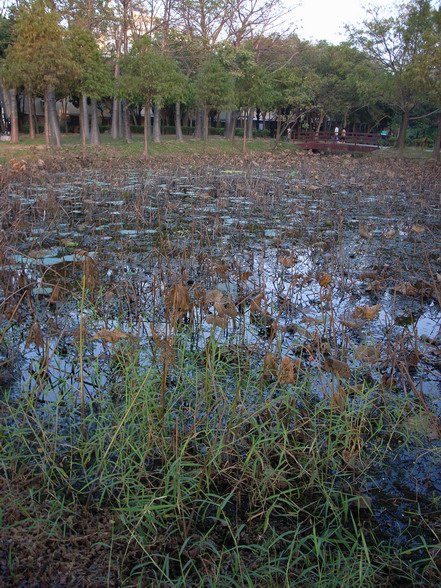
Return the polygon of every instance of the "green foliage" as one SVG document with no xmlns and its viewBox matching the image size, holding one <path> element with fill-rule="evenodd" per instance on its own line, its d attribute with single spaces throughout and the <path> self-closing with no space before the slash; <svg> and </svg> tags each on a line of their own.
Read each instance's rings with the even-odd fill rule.
<svg viewBox="0 0 441 588">
<path fill-rule="evenodd" d="M 74 92 L 78 92 L 97 100 L 105 96 L 111 95 L 113 91 L 113 82 L 110 67 L 105 61 L 100 51 L 97 43 L 91 31 L 73 26 L 68 30 L 66 41 L 72 60 L 76 66 L 75 73 L 77 74 L 72 80 L 72 88 Z"/>
<path fill-rule="evenodd" d="M 5 57 L 6 50 L 11 41 L 11 20 L 4 17 L 0 15 L 0 59 Z"/>
<path fill-rule="evenodd" d="M 25 134 L 28 134 L 29 132 L 29 126 L 28 122 L 24 122 L 26 123 L 23 123 L 21 131 Z M 44 129 L 44 125 L 40 124 L 36 125 L 36 132 L 42 135 L 43 137 Z"/>
<path fill-rule="evenodd" d="M 322 42 L 316 45 L 308 46 L 302 57 L 302 80 L 300 85 L 303 90 L 309 91 L 309 104 L 324 113 L 330 118 L 341 120 L 352 112 L 357 110 L 362 102 L 369 102 L 373 96 L 371 89 L 376 87 L 377 72 L 373 64 L 361 52 L 347 44 L 335 46 Z"/>
<path fill-rule="evenodd" d="M 408 586 L 427 569 L 438 578 L 430 547 L 420 540 L 418 558 L 411 558 L 377 537 L 369 492 L 360 489 L 389 453 L 403 414 L 390 399 L 383 408 L 384 418 L 378 416 L 378 391 L 366 385 L 359 394 L 359 402 L 348 402 L 339 410 L 330 407 L 329 398 L 315 399 L 307 382 L 278 388 L 276 397 L 257 402 L 253 410 L 236 410 L 227 390 L 235 385 L 244 398 L 259 398 L 261 387 L 260 373 L 242 369 L 241 358 L 225 359 L 223 346 L 214 341 L 202 351 L 190 351 L 185 335 L 176 352 L 179 379 L 175 387 L 167 389 L 165 411 L 162 415 L 157 393 L 161 385 L 161 364 L 140 370 L 137 361 L 118 363 L 114 395 L 104 390 L 91 399 L 86 416 L 87 436 L 82 435 L 78 402 L 66 381 L 63 395 L 41 409 L 32 394 L 14 398 L 7 392 L 1 400 L 3 434 L 2 464 L 7 511 L 25 512 L 29 536 L 83 538 L 89 527 L 79 521 L 96 522 L 107 540 L 101 542 L 108 559 L 110 581 L 117 572 L 121 585 L 140 585 L 148 577 L 148 585 L 206 586 L 206 569 L 200 566 L 201 556 L 210 561 L 210 585 L 219 588 L 223 586 L 316 586 L 320 588 L 361 586 L 374 588 L 394 581 Z M 33 478 L 32 490 L 13 495 L 14 484 Z M 192 420 L 187 424 L 179 407 L 191 411 Z M 7 516 L 4 524 L 20 528 L 20 523 Z M 91 578 L 96 581 L 96 569 L 90 570 Z M 13 545 L 10 557 L 19 556 Z M 409 409 L 419 416 L 416 406 Z"/>
<path fill-rule="evenodd" d="M 255 108 L 265 111 L 271 110 L 277 102 L 278 96 L 275 72 L 265 62 L 261 62 L 259 54 L 250 42 L 246 42 L 237 47 L 226 44 L 222 45 L 219 52 L 219 57 L 224 67 L 230 72 L 233 77 L 234 83 L 234 101 L 237 108 L 248 111 Z"/>
<path fill-rule="evenodd" d="M 222 137 L 225 131 L 224 127 L 208 127 L 208 134 L 212 136 L 217 136 Z M 263 130 L 253 129 L 253 138 L 258 138 L 269 137 L 270 133 L 267 129 Z M 182 131 L 183 135 L 190 136 L 194 134 L 195 128 L 193 127 L 182 127 Z M 175 126 L 166 126 L 162 128 L 162 132 L 166 134 L 175 134 L 176 130 Z M 239 137 L 243 136 L 243 128 L 235 128 L 235 136 Z M 142 132 L 142 127 L 138 127 L 132 126 L 131 128 L 133 132 Z"/>
<path fill-rule="evenodd" d="M 48 88 L 55 88 L 75 74 L 76 69 L 67 46 L 64 40 L 64 32 L 59 21 L 59 15 L 53 10 L 52 5 L 44 0 L 36 0 L 30 4 L 24 4 L 19 7 L 13 30 L 14 43 L 6 50 L 5 79 L 12 86 L 22 85 L 42 93 Z"/>
<path fill-rule="evenodd" d="M 121 75 L 118 86 L 119 97 L 126 98 L 135 103 L 146 102 L 159 104 L 169 100 L 179 99 L 182 94 L 185 81 L 183 76 L 179 73 L 176 62 L 154 45 L 146 36 L 135 42 L 129 54 L 121 59 Z"/>
<path fill-rule="evenodd" d="M 244 13 L 216 1 L 179 2 L 175 14 L 181 26 L 171 26 L 165 18 L 155 17 L 150 36 L 138 38 L 124 18 L 123 4 L 113 8 L 107 0 L 61 0 L 55 9 L 51 0 L 34 0 L 19 4 L 12 19 L 0 18 L 0 59 L 5 58 L 0 72 L 7 87 L 23 87 L 35 94 L 43 94 L 50 86 L 61 96 L 84 94 L 94 99 L 116 95 L 138 105 L 148 103 L 163 106 L 176 101 L 206 110 L 251 110 L 255 108 L 272 113 L 285 127 L 302 120 L 309 125 L 312 119 L 368 123 L 372 127 L 379 126 L 395 112 L 401 116 L 404 111 L 421 116 L 436 109 L 441 93 L 440 11 L 433 8 L 429 0 L 411 0 L 399 6 L 394 13 L 386 14 L 375 8 L 368 9 L 366 19 L 362 26 L 351 31 L 353 45 L 346 43 L 336 46 L 322 42 L 314 44 L 300 41 L 296 35 L 254 35 L 250 42 L 253 25 L 257 30 L 264 11 L 275 8 L 271 1 L 255 9 L 259 20 L 247 20 L 244 3 L 239 3 Z M 102 51 L 103 40 L 109 53 L 118 53 L 115 47 L 123 42 L 127 32 L 130 51 L 120 62 L 122 76 L 116 85 Z M 226 41 L 218 43 L 221 33 L 229 27 Z M 243 28 L 234 29 L 240 21 Z"/>
<path fill-rule="evenodd" d="M 240 48 L 236 51 L 235 60 L 236 96 L 239 107 L 248 110 L 252 108 L 257 107 L 263 110 L 268 110 L 274 106 L 276 96 L 273 75 L 263 66 L 257 62 L 257 56 L 255 51 L 251 45 L 247 44 L 244 48 Z"/>
<path fill-rule="evenodd" d="M 107 0 L 57 0 L 57 6 L 65 19 L 66 19 L 70 28 L 72 25 L 82 29 L 93 31 L 96 36 L 103 38 L 108 35 L 112 25 L 115 21 L 115 14 L 112 9 L 111 3 Z"/>
<path fill-rule="evenodd" d="M 196 101 L 206 109 L 232 109 L 235 105 L 233 78 L 218 56 L 214 55 L 210 55 L 204 62 L 198 72 L 194 84 L 194 93 Z"/>
<path fill-rule="evenodd" d="M 428 91 L 430 87 L 430 78 L 424 75 L 424 70 L 422 57 L 428 50 L 428 40 L 434 27 L 434 13 L 429 0 L 413 0 L 405 4 L 400 5 L 397 13 L 392 16 L 383 16 L 379 9 L 371 9 L 367 11 L 368 17 L 360 28 L 351 30 L 352 41 L 357 46 L 376 64 L 384 71 L 382 94 L 384 98 L 401 116 L 401 130 L 398 143 L 400 147 L 404 147 L 405 135 L 409 115 L 416 106 L 426 101 Z M 432 42 L 436 39 L 432 37 Z"/>
</svg>

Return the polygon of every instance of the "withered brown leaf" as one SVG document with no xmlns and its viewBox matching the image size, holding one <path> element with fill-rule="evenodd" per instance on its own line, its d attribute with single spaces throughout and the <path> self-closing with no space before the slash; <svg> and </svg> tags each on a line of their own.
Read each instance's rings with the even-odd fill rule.
<svg viewBox="0 0 441 588">
<path fill-rule="evenodd" d="M 421 234 L 425 232 L 426 231 L 426 227 L 423 225 L 416 223 L 412 225 L 410 229 L 411 232 L 417 234 Z"/>
<path fill-rule="evenodd" d="M 332 281 L 332 276 L 328 273 L 326 273 L 319 277 L 318 282 L 321 288 L 325 288 L 329 286 L 330 285 Z"/>
<path fill-rule="evenodd" d="M 214 290 L 210 290 L 205 293 L 205 302 L 208 304 L 212 304 L 221 302 L 224 296 L 223 292 L 218 289 L 212 289 Z"/>
<path fill-rule="evenodd" d="M 188 288 L 182 284 L 174 284 L 165 295 L 165 303 L 166 311 L 171 314 L 175 313 L 182 314 L 191 311 L 191 304 L 189 292 Z"/>
<path fill-rule="evenodd" d="M 96 289 L 99 285 L 99 278 L 97 266 L 95 261 L 88 255 L 86 255 L 83 263 L 84 281 L 85 287 L 90 290 Z"/>
<path fill-rule="evenodd" d="M 293 267 L 298 261 L 297 257 L 291 256 L 282 256 L 278 258 L 279 263 L 284 267 L 288 269 L 289 268 Z"/>
<path fill-rule="evenodd" d="M 346 363 L 337 359 L 332 358 L 327 356 L 324 363 L 324 367 L 325 371 L 334 373 L 338 378 L 349 379 L 351 375 L 351 371 L 349 365 Z"/>
<path fill-rule="evenodd" d="M 44 338 L 42 330 L 40 325 L 36 320 L 32 325 L 29 331 L 25 346 L 27 348 L 32 344 L 36 345 L 35 346 L 44 349 Z"/>
<path fill-rule="evenodd" d="M 402 294 L 406 296 L 418 296 L 418 291 L 411 283 L 407 282 L 403 282 L 394 287 L 394 292 Z"/>
<path fill-rule="evenodd" d="M 378 315 L 381 308 L 380 304 L 370 306 L 360 306 L 355 308 L 352 314 L 352 318 L 357 319 L 362 319 L 371 320 L 375 319 Z"/>
<path fill-rule="evenodd" d="M 100 339 L 108 343 L 112 343 L 113 344 L 123 339 L 129 338 L 128 334 L 122 331 L 116 329 L 112 330 L 108 329 L 100 329 L 90 340 L 96 340 Z"/>
<path fill-rule="evenodd" d="M 362 238 L 369 240 L 372 238 L 372 233 L 366 225 L 362 223 L 360 223 L 359 226 L 359 233 Z"/>
<path fill-rule="evenodd" d="M 265 380 L 269 380 L 277 376 L 278 368 L 278 364 L 277 357 L 272 352 L 267 352 L 264 357 L 263 370 L 263 376 Z"/>
<path fill-rule="evenodd" d="M 227 317 L 223 317 L 211 315 L 206 316 L 206 322 L 216 327 L 218 327 L 222 329 L 227 329 L 228 325 L 228 319 Z"/>
<path fill-rule="evenodd" d="M 278 377 L 280 384 L 295 384 L 297 380 L 297 373 L 301 365 L 301 360 L 293 360 L 287 356 L 283 356 L 280 367 Z"/>
<path fill-rule="evenodd" d="M 340 411 L 344 410 L 346 404 L 347 394 L 345 390 L 340 386 L 338 390 L 334 391 L 330 398 L 330 404 L 331 408 L 335 410 Z"/>
</svg>

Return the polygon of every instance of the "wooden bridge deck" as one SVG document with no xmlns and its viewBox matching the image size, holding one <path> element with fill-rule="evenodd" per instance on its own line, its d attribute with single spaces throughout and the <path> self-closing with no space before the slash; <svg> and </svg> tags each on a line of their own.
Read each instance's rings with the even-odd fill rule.
<svg viewBox="0 0 441 588">
<path fill-rule="evenodd" d="M 346 137 L 339 136 L 338 140 L 336 140 L 334 133 L 324 132 L 314 133 L 316 132 L 298 132 L 292 138 L 292 142 L 302 148 L 307 150 L 326 151 L 349 152 L 367 152 L 376 150 L 387 145 L 387 140 L 377 133 L 346 133 Z"/>
</svg>

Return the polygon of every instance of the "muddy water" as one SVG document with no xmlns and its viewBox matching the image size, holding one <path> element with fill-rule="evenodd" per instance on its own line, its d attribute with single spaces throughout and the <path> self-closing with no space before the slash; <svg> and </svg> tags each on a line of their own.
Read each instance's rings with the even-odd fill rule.
<svg viewBox="0 0 441 588">
<path fill-rule="evenodd" d="M 413 400 L 428 414 L 441 416 L 441 295 L 440 205 L 438 195 L 422 187 L 418 192 L 328 181 L 325 187 L 294 170 L 271 172 L 217 169 L 174 176 L 132 171 L 115 173 L 111 178 L 91 171 L 72 181 L 60 174 L 11 186 L 3 213 L 3 255 L 1 268 L 3 381 L 19 394 L 32 392 L 44 403 L 63 396 L 75 399 L 79 384 L 78 347 L 82 344 L 85 388 L 90 396 L 107 393 L 114 383 L 113 343 L 98 335 L 104 329 L 131 335 L 142 367 L 154 362 L 154 333 L 166 334 L 167 297 L 177 283 L 183 285 L 191 303 L 179 316 L 191 332 L 192 345 L 202 349 L 213 335 L 220 344 L 248 349 L 253 365 L 260 371 L 266 352 L 276 352 L 300 363 L 300 378 L 309 378 L 312 391 L 319 397 L 335 395 L 339 385 L 356 387 L 362 383 L 383 387 L 384 394 Z M 412 509 L 419 508 L 417 497 L 426 500 L 424 509 L 431 509 L 441 489 L 441 468 L 431 452 L 441 445 L 432 422 L 412 423 L 414 437 L 424 440 L 386 455 L 388 474 L 382 469 L 366 481 L 366 489 L 374 498 L 373 507 L 387 537 L 406 536 Z M 218 300 L 232 304 L 235 311 L 216 326 Z"/>
<path fill-rule="evenodd" d="M 207 177 L 179 177 L 143 176 L 131 171 L 109 182 L 93 173 L 68 184 L 63 177 L 52 177 L 46 185 L 15 185 L 8 197 L 16 219 L 5 232 L 6 242 L 3 270 L 4 293 L 15 301 L 24 279 L 32 310 L 18 308 L 19 321 L 12 320 L 7 337 L 19 342 L 15 351 L 22 360 L 22 374 L 35 354 L 34 345 L 23 346 L 31 320 L 37 320 L 53 345 L 79 327 L 78 294 L 85 258 L 92 260 L 96 294 L 92 305 L 84 308 L 90 333 L 102 327 L 128 329 L 139 319 L 161 323 L 165 318 L 164 295 L 174 283 L 184 283 L 193 299 L 196 288 L 217 289 L 243 305 L 237 319 L 217 334 L 233 341 L 235 335 L 266 350 L 268 342 L 266 324 L 250 321 L 249 303 L 261 293 L 265 299 L 259 302 L 267 324 L 276 319 L 283 352 L 294 355 L 310 341 L 328 341 L 327 353 L 347 363 L 353 373 L 369 371 L 375 381 L 389 372 L 390 362 L 401 362 L 413 353 L 412 382 L 426 396 L 437 410 L 441 410 L 438 361 L 441 319 L 438 296 L 440 260 L 439 238 L 440 208 L 428 195 L 390 194 L 364 195 L 359 191 L 324 191 L 291 175 L 244 174 L 235 170 L 218 170 Z M 213 328 L 202 318 L 198 334 L 202 341 Z M 366 320 L 356 309 L 378 306 L 378 311 Z M 54 288 L 60 288 L 60 300 L 51 298 Z M 410 209 L 409 198 L 419 201 Z M 213 313 L 213 308 L 207 307 L 207 317 Z M 97 340 L 95 352 L 102 353 Z M 314 359 L 319 367 L 320 353 Z M 45 325 L 50 321 L 53 333 Z"/>
</svg>

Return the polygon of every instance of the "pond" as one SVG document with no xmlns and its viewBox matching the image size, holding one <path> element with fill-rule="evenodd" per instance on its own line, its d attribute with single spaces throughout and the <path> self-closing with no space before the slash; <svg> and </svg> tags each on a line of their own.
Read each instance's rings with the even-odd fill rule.
<svg viewBox="0 0 441 588">
<path fill-rule="evenodd" d="M 210 344 L 237 369 L 253 373 L 257 382 L 239 402 L 250 413 L 288 387 L 301 409 L 306 411 L 305 390 L 311 399 L 327 399 L 337 412 L 346 402 L 362 413 L 368 399 L 380 420 L 383 404 L 392 403 L 401 415 L 400 426 L 410 443 L 390 444 L 381 464 L 372 461 L 361 484 L 384 536 L 403 544 L 416 535 L 408 529 L 412 508 L 429 513 L 439 499 L 441 482 L 439 418 L 441 414 L 441 210 L 438 174 L 411 177 L 382 168 L 382 180 L 372 174 L 368 164 L 349 157 L 318 158 L 300 156 L 290 164 L 275 169 L 209 167 L 160 171 L 132 169 L 82 170 L 74 178 L 55 172 L 14 180 L 3 198 L 0 280 L 2 294 L 1 381 L 14 397 L 31 396 L 44 408 L 62 398 L 67 406 L 109 395 L 116 399 L 125 385 L 118 376 L 118 363 L 133 362 L 136 370 L 167 368 L 165 395 L 182 375 L 182 364 L 172 354 L 202 354 Z M 225 395 L 235 407 L 239 399 L 236 383 L 225 374 Z M 356 451 L 347 457 L 348 467 L 356 471 Z M 369 456 L 368 439 L 363 446 Z"/>
</svg>

